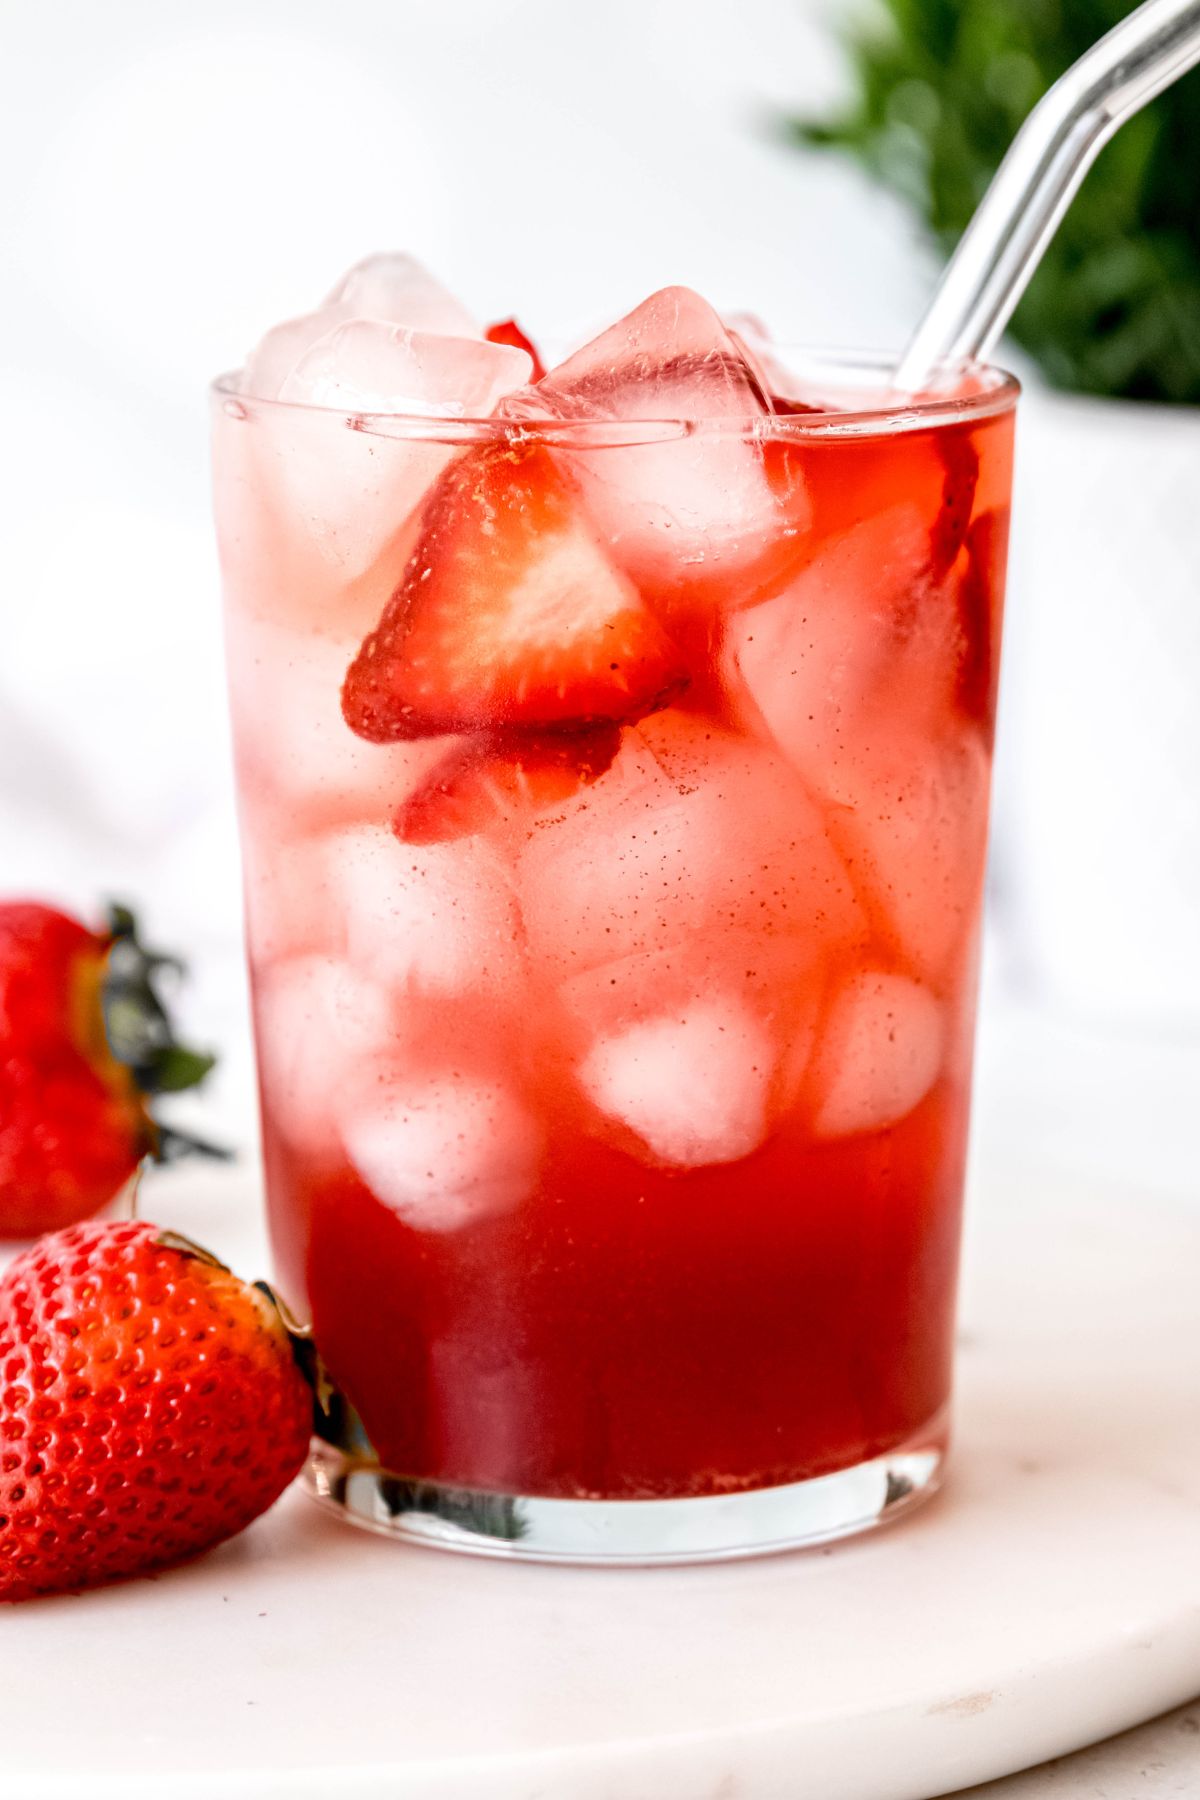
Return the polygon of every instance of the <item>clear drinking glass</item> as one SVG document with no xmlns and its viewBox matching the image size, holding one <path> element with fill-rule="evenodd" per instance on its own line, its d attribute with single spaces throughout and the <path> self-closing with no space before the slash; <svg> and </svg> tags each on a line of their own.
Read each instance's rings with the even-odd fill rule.
<svg viewBox="0 0 1200 1800">
<path fill-rule="evenodd" d="M 803 380 L 823 409 L 712 423 L 424 419 L 346 414 L 246 397 L 234 376 L 215 385 L 216 474 L 270 1223 L 282 1292 L 313 1329 L 339 1395 L 310 1469 L 315 1494 L 370 1528 L 469 1549 L 546 1559 L 653 1561 L 749 1554 L 851 1533 L 891 1516 L 937 1485 L 945 1449 L 1016 383 L 975 367 L 934 398 L 889 411 L 887 362 L 808 360 Z M 612 640 L 625 700 L 561 731 L 522 734 L 488 691 L 458 733 L 411 738 L 386 672 L 398 636 L 436 690 L 448 671 L 413 648 L 437 606 L 436 649 L 496 628 L 489 593 L 525 608 L 530 682 L 542 675 L 535 621 L 567 592 L 582 621 L 593 606 L 638 628 Z"/>
</svg>

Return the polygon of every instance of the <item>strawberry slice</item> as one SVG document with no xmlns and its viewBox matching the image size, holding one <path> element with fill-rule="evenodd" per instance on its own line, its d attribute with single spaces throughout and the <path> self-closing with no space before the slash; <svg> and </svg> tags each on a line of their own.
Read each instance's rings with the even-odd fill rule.
<svg viewBox="0 0 1200 1800">
<path fill-rule="evenodd" d="M 631 721 L 666 704 L 688 681 L 684 660 L 627 577 L 613 566 L 590 527 L 571 483 L 542 447 L 494 445 L 463 455 L 444 472 L 427 503 L 419 540 L 399 586 L 348 671 L 342 694 L 343 717 L 356 734 L 378 743 L 473 729 L 579 729 L 604 722 Z"/>
<path fill-rule="evenodd" d="M 547 373 L 535 344 L 521 328 L 514 317 L 488 325 L 484 335 L 488 342 L 523 350 L 531 357 L 534 369 L 530 378 L 532 384 L 541 381 Z"/>
<path fill-rule="evenodd" d="M 982 725 L 989 742 L 994 731 L 998 678 L 998 649 L 1009 523 L 1007 508 L 985 512 L 972 523 L 967 539 L 968 565 L 958 590 L 957 603 L 963 647 L 957 674 L 956 697 L 963 710 Z"/>
<path fill-rule="evenodd" d="M 796 416 L 826 413 L 832 410 L 830 407 L 773 394 L 768 396 L 770 409 L 776 416 Z"/>
<path fill-rule="evenodd" d="M 942 580 L 954 564 L 967 536 L 979 477 L 979 455 L 971 435 L 962 428 L 940 431 L 937 437 L 937 447 L 945 469 L 940 509 L 931 534 L 931 575 L 936 582 Z"/>
<path fill-rule="evenodd" d="M 483 740 L 456 747 L 436 766 L 419 789 L 400 807 L 392 823 L 396 837 L 407 844 L 426 845 L 474 835 L 525 813 L 541 814 L 569 800 L 608 771 L 616 755 L 621 737 L 620 727 L 609 724 L 581 733 L 529 738 L 499 746 Z"/>
</svg>

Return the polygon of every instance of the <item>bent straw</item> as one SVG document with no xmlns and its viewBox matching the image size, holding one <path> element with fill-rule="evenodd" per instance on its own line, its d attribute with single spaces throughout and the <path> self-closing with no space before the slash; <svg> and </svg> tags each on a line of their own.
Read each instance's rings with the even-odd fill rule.
<svg viewBox="0 0 1200 1800">
<path fill-rule="evenodd" d="M 1125 121 L 1200 61 L 1200 0 L 1147 0 L 1082 56 L 1045 94 L 1021 127 L 944 272 L 933 299 L 898 364 L 894 386 L 908 395 L 929 387 L 939 365 L 953 366 L 985 357 L 1002 332 L 1070 202 L 1100 149 Z"/>
</svg>

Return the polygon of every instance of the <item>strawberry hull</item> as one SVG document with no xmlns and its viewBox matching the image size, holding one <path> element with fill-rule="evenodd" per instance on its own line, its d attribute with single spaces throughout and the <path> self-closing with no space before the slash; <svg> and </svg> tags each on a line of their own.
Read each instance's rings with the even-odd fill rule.
<svg viewBox="0 0 1200 1800">
<path fill-rule="evenodd" d="M 356 1424 L 341 1443 L 352 1462 L 317 1461 L 316 1492 L 390 1530 L 463 1490 L 531 1503 L 686 1502 L 784 1489 L 870 1467 L 877 1485 L 781 1528 L 734 1521 L 726 1538 L 688 1537 L 689 1553 L 718 1555 L 853 1530 L 935 1483 L 945 1443 L 1012 445 L 1012 384 L 984 372 L 915 431 L 887 418 L 843 428 L 830 404 L 776 403 L 707 306 L 669 289 L 540 383 L 503 402 L 494 429 L 453 440 L 415 509 L 375 522 L 372 541 L 401 546 L 339 590 L 324 559 L 281 619 L 275 568 L 303 568 L 293 529 L 275 547 L 251 478 L 222 514 L 269 1214 L 281 1286 L 314 1335 Z M 218 467 L 279 467 L 288 419 L 253 401 L 218 424 Z M 527 1554 L 591 1556 L 589 1526 L 577 1540 L 533 1519 Z M 345 1498 L 363 1466 L 380 1471 L 374 1513 Z M 621 1551 L 621 1507 L 596 1529 Z M 260 677 L 238 660 L 252 642 Z"/>
</svg>

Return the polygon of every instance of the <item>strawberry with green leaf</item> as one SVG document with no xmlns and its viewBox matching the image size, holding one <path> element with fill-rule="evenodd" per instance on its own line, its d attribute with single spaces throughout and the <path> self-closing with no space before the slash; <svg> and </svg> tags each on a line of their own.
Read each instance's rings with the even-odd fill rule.
<svg viewBox="0 0 1200 1800">
<path fill-rule="evenodd" d="M 206 1077 L 214 1059 L 178 1044 L 157 990 L 157 977 L 176 961 L 148 951 L 139 942 L 132 913 L 114 906 L 105 929 L 98 932 L 43 903 L 14 901 L 0 904 L 0 1238 L 19 1238 L 71 1224 L 92 1214 L 112 1199 L 145 1156 L 164 1158 L 183 1148 L 206 1148 L 157 1123 L 148 1104 L 154 1096 L 188 1088 Z"/>
</svg>

